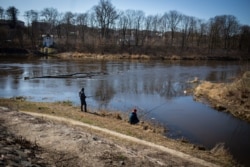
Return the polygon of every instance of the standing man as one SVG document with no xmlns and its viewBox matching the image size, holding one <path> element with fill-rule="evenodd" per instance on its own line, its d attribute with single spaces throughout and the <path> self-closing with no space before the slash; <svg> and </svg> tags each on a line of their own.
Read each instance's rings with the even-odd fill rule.
<svg viewBox="0 0 250 167">
<path fill-rule="evenodd" d="M 86 113 L 87 111 L 87 107 L 86 100 L 86 96 L 84 92 L 84 88 L 83 87 L 79 93 L 79 95 L 81 103 L 81 111 L 83 111 L 83 106 L 84 104 L 84 109 Z"/>
</svg>

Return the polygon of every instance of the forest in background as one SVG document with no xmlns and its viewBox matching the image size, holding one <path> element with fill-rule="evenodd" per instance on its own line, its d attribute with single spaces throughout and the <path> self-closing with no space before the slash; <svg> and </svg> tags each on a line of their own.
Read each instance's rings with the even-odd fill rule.
<svg viewBox="0 0 250 167">
<path fill-rule="evenodd" d="M 221 15 L 213 17 L 208 20 L 204 20 L 191 16 L 186 15 L 174 10 L 168 11 L 162 14 L 146 16 L 144 12 L 140 10 L 129 10 L 123 11 L 117 10 L 109 0 L 100 0 L 98 4 L 85 13 L 73 13 L 69 11 L 61 14 L 55 7 L 45 8 L 40 11 L 29 10 L 22 13 L 25 19 L 25 24 L 17 19 L 20 14 L 18 9 L 12 6 L 6 9 L 0 8 L 0 48 L 25 48 L 31 50 L 39 50 L 42 44 L 42 35 L 47 34 L 53 35 L 55 44 L 54 47 L 60 52 L 73 52 L 107 54 L 121 54 L 125 53 L 132 54 L 143 54 L 152 56 L 173 55 L 213 55 L 222 56 L 229 55 L 245 57 L 250 58 L 250 25 L 241 25 L 236 17 L 232 15 Z"/>
</svg>

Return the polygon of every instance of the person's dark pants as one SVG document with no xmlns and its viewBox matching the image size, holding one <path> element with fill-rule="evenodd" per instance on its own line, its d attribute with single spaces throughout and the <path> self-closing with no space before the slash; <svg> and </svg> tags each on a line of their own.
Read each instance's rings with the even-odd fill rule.
<svg viewBox="0 0 250 167">
<path fill-rule="evenodd" d="M 83 104 L 84 106 L 84 111 L 87 112 L 87 105 L 85 100 L 81 100 L 81 111 L 83 111 Z"/>
</svg>

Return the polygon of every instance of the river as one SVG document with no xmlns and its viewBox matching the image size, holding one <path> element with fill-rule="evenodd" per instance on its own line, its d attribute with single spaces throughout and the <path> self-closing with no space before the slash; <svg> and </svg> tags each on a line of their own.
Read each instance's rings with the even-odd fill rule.
<svg viewBox="0 0 250 167">
<path fill-rule="evenodd" d="M 235 118 L 228 114 L 214 110 L 207 105 L 194 101 L 192 95 L 183 93 L 186 89 L 188 91 L 197 85 L 187 82 L 192 80 L 196 77 L 200 80 L 205 80 L 213 82 L 232 82 L 244 69 L 249 68 L 247 63 L 214 61 L 145 61 L 135 60 L 131 61 L 125 60 L 108 61 L 86 60 L 72 60 L 46 59 L 42 58 L 36 59 L 13 59 L 1 58 L 0 61 L 0 97 L 9 98 L 15 96 L 25 96 L 31 101 L 53 102 L 56 101 L 70 101 L 77 106 L 80 104 L 78 94 L 79 90 L 83 87 L 85 88 L 85 93 L 88 97 L 86 101 L 89 107 L 94 110 L 101 109 L 129 113 L 133 108 L 137 108 L 140 119 L 149 119 L 168 128 L 167 136 L 175 139 L 180 138 L 184 138 L 193 143 L 202 145 L 209 149 L 213 148 L 218 143 L 225 143 L 225 145 L 239 162 L 250 166 L 250 124 Z M 64 75 L 68 77 L 56 77 Z M 48 76 L 43 79 L 42 76 Z"/>
</svg>

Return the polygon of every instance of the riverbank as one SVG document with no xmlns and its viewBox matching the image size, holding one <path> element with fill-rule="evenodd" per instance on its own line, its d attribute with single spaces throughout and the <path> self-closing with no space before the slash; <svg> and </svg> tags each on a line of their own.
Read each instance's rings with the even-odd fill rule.
<svg viewBox="0 0 250 167">
<path fill-rule="evenodd" d="M 193 54 L 180 54 L 182 55 L 177 54 L 157 55 L 136 54 L 130 54 L 126 53 L 120 54 L 104 54 L 90 53 L 70 52 L 66 52 L 62 53 L 57 53 L 50 56 L 55 57 L 63 59 L 96 59 L 101 60 L 99 59 L 110 60 L 121 59 L 146 60 L 222 60 L 226 61 L 239 60 L 249 60 L 250 58 L 249 56 L 240 56 L 236 54 L 213 54 L 209 55 Z"/>
<path fill-rule="evenodd" d="M 0 99 L 0 106 L 4 106 L 9 108 L 8 112 L 1 111 L 1 118 L 4 118 L 5 123 L 1 122 L 6 128 L 17 136 L 22 135 L 23 138 L 35 143 L 40 146 L 45 150 L 47 157 L 51 157 L 47 163 L 52 163 L 61 157 L 58 155 L 63 155 L 62 159 L 71 166 L 78 166 L 75 164 L 84 163 L 93 166 L 113 166 L 117 165 L 124 166 L 200 166 L 208 166 L 187 158 L 169 154 L 154 147 L 146 146 L 142 143 L 138 143 L 122 138 L 116 137 L 112 135 L 89 128 L 77 126 L 73 126 L 69 121 L 53 121 L 47 117 L 37 118 L 18 111 L 23 111 L 54 116 L 72 120 L 84 123 L 93 126 L 107 129 L 124 135 L 133 137 L 137 139 L 149 142 L 155 145 L 177 151 L 198 159 L 207 162 L 221 166 L 231 166 L 236 164 L 223 146 L 218 144 L 211 150 L 207 150 L 203 147 L 194 145 L 184 140 L 174 140 L 167 138 L 162 134 L 166 131 L 162 127 L 153 125 L 146 122 L 142 122 L 138 125 L 132 127 L 127 121 L 127 116 L 118 112 L 114 113 L 103 111 L 95 111 L 91 110 L 87 113 L 79 112 L 79 108 L 72 106 L 70 102 L 45 103 L 31 102 L 26 101 L 21 98 L 16 99 Z M 56 155 L 54 161 L 52 155 Z M 56 144 L 57 148 L 52 147 Z M 50 152 L 54 149 L 54 153 Z M 52 139 L 50 136 L 54 136 Z"/>
<path fill-rule="evenodd" d="M 214 53 L 209 54 L 207 53 L 199 54 L 201 53 L 193 53 L 189 52 L 177 53 L 155 54 L 139 54 L 119 53 L 115 54 L 109 53 L 102 54 L 98 53 L 94 53 L 74 52 L 61 52 L 57 53 L 51 49 L 49 47 L 47 51 L 41 50 L 32 50 L 21 48 L 0 48 L 0 56 L 25 57 L 40 57 L 42 56 L 58 58 L 63 59 L 83 59 L 114 60 L 118 59 L 147 60 L 220 60 L 224 61 L 243 60 L 250 60 L 250 56 L 246 54 L 240 54 L 236 52 L 225 53 L 225 51 L 218 51 Z M 49 54 L 44 54 L 45 52 Z"/>
<path fill-rule="evenodd" d="M 194 91 L 194 95 L 196 100 L 198 101 L 207 102 L 214 108 L 219 111 L 227 112 L 232 114 L 234 116 L 243 120 L 250 122 L 250 71 L 247 71 L 239 78 L 233 82 L 228 84 L 222 83 L 213 83 L 205 81 L 200 84 Z"/>
<path fill-rule="evenodd" d="M 31 54 L 29 51 L 29 50 L 21 48 L 0 48 L 0 56 L 11 56 L 9 55 L 14 56 L 18 56 L 16 55 L 20 56 L 25 57 Z"/>
</svg>

